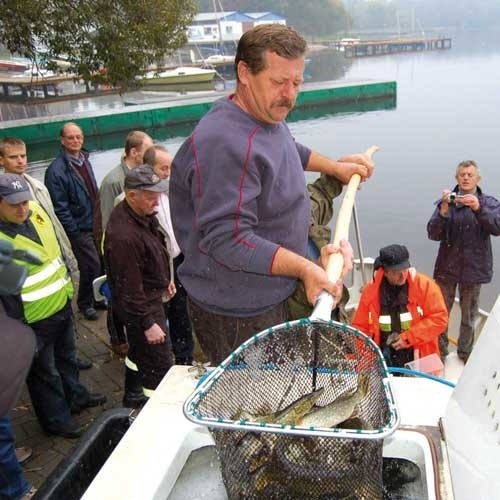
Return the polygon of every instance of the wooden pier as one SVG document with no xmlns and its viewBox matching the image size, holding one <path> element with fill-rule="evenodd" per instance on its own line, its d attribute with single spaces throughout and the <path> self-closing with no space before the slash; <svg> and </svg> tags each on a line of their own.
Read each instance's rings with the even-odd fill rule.
<svg viewBox="0 0 500 500">
<path fill-rule="evenodd" d="M 452 45 L 452 38 L 442 37 L 434 38 L 405 38 L 374 40 L 366 40 L 348 39 L 338 40 L 329 43 L 329 46 L 344 52 L 345 58 L 365 57 L 386 55 L 395 53 L 424 51 L 433 50 L 442 50 L 451 49 Z"/>
</svg>

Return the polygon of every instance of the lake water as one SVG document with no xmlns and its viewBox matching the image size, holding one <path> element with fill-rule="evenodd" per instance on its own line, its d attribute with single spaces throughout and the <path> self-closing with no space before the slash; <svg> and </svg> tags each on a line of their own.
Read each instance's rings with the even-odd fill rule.
<svg viewBox="0 0 500 500">
<path fill-rule="evenodd" d="M 365 255 L 376 256 L 380 247 L 392 243 L 403 243 L 409 248 L 412 262 L 420 271 L 431 275 L 439 243 L 427 240 L 426 225 L 433 210 L 433 202 L 440 197 L 443 188 L 453 188 L 456 164 L 465 159 L 476 159 L 481 169 L 483 191 L 500 198 L 500 177 L 498 170 L 499 123 L 497 113 L 500 108 L 500 38 L 497 34 L 470 33 L 453 35 L 453 49 L 444 51 L 433 51 L 349 60 L 332 53 L 312 54 L 308 72 L 313 80 L 341 79 L 348 80 L 380 79 L 398 81 L 397 105 L 394 109 L 337 115 L 330 115 L 291 123 L 290 127 L 297 140 L 328 156 L 339 157 L 344 154 L 363 151 L 373 143 L 381 147 L 375 158 L 377 167 L 373 178 L 363 185 L 356 197 Z M 493 282 L 482 288 L 481 307 L 489 310 L 500 290 L 500 238 L 493 238 L 495 273 Z M 121 149 L 92 153 L 92 159 L 98 179 L 118 163 Z M 185 137 L 176 137 L 160 141 L 175 152 Z"/>
</svg>

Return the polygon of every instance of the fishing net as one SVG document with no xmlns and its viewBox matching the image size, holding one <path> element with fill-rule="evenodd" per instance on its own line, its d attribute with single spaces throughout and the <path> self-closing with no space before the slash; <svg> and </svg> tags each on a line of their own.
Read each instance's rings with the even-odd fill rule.
<svg viewBox="0 0 500 500">
<path fill-rule="evenodd" d="M 386 365 L 377 346 L 361 332 L 337 322 L 321 322 L 305 319 L 275 327 L 255 335 L 236 350 L 216 368 L 185 403 L 184 412 L 189 419 L 210 428 L 221 463 L 222 474 L 229 499 L 382 499 L 382 454 L 383 438 L 394 432 L 399 420 L 389 383 Z"/>
</svg>

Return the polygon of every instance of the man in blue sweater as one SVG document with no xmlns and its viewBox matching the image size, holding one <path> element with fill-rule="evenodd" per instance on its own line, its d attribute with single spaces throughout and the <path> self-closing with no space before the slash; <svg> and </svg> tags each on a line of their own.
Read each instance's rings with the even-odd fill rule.
<svg viewBox="0 0 500 500">
<path fill-rule="evenodd" d="M 347 183 L 353 173 L 358 173 L 365 179 L 371 175 L 373 164 L 364 154 L 352 155 L 333 161 L 295 142 L 284 120 L 293 107 L 302 82 L 305 60 L 306 42 L 297 32 L 286 26 L 273 24 L 258 26 L 246 32 L 240 39 L 235 60 L 237 86 L 235 94 L 217 101 L 181 147 L 173 162 L 170 186 L 170 205 L 175 234 L 185 258 L 179 269 L 179 277 L 188 294 L 190 314 L 194 330 L 204 352 L 213 364 L 220 362 L 235 348 L 256 332 L 287 319 L 284 302 L 294 292 L 298 278 L 304 283 L 308 300 L 314 304 L 319 293 L 324 289 L 335 295 L 339 285 L 329 282 L 325 270 L 305 257 L 310 217 L 310 204 L 303 171 L 322 172 L 336 177 L 343 183 Z"/>
</svg>

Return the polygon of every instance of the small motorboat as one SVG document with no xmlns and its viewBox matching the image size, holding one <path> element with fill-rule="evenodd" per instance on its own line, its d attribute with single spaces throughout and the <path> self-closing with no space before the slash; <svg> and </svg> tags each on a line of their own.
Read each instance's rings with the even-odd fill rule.
<svg viewBox="0 0 500 500">
<path fill-rule="evenodd" d="M 174 69 L 166 70 L 162 72 L 155 72 L 151 71 L 138 79 L 145 86 L 165 85 L 176 84 L 174 85 L 183 84 L 202 83 L 211 82 L 214 78 L 217 72 L 213 69 L 206 69 L 195 67 L 179 67 Z"/>
</svg>

